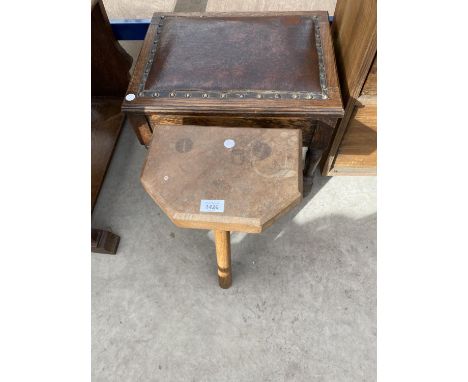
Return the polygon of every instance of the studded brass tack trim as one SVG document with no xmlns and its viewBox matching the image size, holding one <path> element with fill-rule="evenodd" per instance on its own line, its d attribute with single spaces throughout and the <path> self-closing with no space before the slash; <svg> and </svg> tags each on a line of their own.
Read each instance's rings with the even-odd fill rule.
<svg viewBox="0 0 468 382">
<path fill-rule="evenodd" d="M 165 16 L 158 16 L 157 22 L 156 33 L 152 44 L 150 50 L 146 64 L 143 73 L 139 86 L 138 97 L 159 97 L 161 96 L 159 91 L 153 92 L 155 91 L 144 91 L 144 89 L 148 75 L 151 69 L 152 64 L 156 53 L 159 41 L 160 34 L 164 23 Z"/>
<path fill-rule="evenodd" d="M 326 74 L 325 66 L 324 61 L 324 56 L 320 30 L 319 24 L 319 20 L 317 16 L 313 16 L 315 29 L 315 36 L 316 46 L 318 57 L 319 71 L 320 83 L 322 92 L 321 97 L 323 99 L 328 99 L 328 92 Z"/>
<path fill-rule="evenodd" d="M 217 99 L 269 99 L 273 100 L 284 99 L 322 99 L 322 93 L 300 92 L 292 92 L 280 91 L 276 92 L 260 91 L 229 91 L 221 92 L 217 91 L 195 90 L 169 90 L 161 89 L 156 92 L 152 91 L 146 91 L 138 93 L 138 97 L 155 98 L 174 98 L 178 99 L 183 98 L 198 98 L 210 100 Z"/>
<path fill-rule="evenodd" d="M 319 16 L 314 16 L 310 17 L 313 21 L 314 25 L 316 46 L 318 58 L 319 72 L 321 92 L 295 91 L 286 91 L 244 90 L 216 91 L 188 89 L 167 89 L 145 90 L 145 85 L 155 57 L 161 33 L 164 23 L 165 16 L 160 16 L 155 22 L 157 26 L 155 35 L 141 79 L 139 86 L 138 97 L 153 98 L 183 98 L 224 99 L 270 99 L 274 100 L 283 99 L 289 99 L 298 100 L 303 99 L 307 100 L 316 99 L 328 99 L 328 94 L 327 81 L 324 60 L 324 56 L 319 23 Z"/>
</svg>

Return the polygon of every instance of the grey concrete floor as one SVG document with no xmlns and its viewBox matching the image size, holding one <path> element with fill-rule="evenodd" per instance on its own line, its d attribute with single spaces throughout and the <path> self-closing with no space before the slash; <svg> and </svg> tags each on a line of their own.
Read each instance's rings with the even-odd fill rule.
<svg viewBox="0 0 468 382">
<path fill-rule="evenodd" d="M 260 235 L 234 233 L 232 239 L 233 285 L 228 291 L 218 288 L 213 238 L 207 231 L 182 229 L 175 227 L 141 187 L 139 177 L 146 151 L 138 142 L 130 127 L 125 125 L 93 215 L 93 226 L 110 229 L 122 237 L 117 256 L 92 254 L 92 376 L 94 381 L 376 381 L 376 177 L 321 177 L 317 173 L 311 191 L 301 204 Z"/>
</svg>

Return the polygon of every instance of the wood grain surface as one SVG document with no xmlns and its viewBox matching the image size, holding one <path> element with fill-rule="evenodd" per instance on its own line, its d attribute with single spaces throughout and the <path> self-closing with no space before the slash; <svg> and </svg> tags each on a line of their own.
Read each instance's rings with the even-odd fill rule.
<svg viewBox="0 0 468 382">
<path fill-rule="evenodd" d="M 297 129 L 277 129 L 237 128 L 201 126 L 179 126 L 160 125 L 153 133 L 153 138 L 142 173 L 141 180 L 144 188 L 175 224 L 180 227 L 247 232 L 260 232 L 271 224 L 281 215 L 301 201 L 302 197 L 302 168 L 301 131 Z M 224 212 L 201 212 L 201 200 L 224 200 Z M 227 139 L 233 139 L 236 145 L 231 148 L 224 147 Z"/>
</svg>

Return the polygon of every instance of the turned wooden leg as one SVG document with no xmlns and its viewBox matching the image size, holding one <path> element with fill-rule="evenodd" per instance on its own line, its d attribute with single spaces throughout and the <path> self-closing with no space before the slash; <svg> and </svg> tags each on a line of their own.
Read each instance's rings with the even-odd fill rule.
<svg viewBox="0 0 468 382">
<path fill-rule="evenodd" d="M 152 131 L 150 126 L 145 116 L 143 115 L 135 114 L 131 113 L 127 113 L 127 119 L 130 124 L 134 130 L 140 143 L 143 145 L 147 146 L 150 144 L 152 136 Z"/>
<path fill-rule="evenodd" d="M 224 289 L 226 289 L 230 287 L 232 283 L 231 266 L 230 239 L 230 232 L 228 231 L 214 230 L 216 250 L 218 273 L 219 286 Z"/>
</svg>

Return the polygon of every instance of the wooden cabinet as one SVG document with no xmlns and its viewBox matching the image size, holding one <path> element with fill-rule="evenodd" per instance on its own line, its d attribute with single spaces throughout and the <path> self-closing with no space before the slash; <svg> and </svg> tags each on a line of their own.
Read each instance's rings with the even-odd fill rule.
<svg viewBox="0 0 468 382">
<path fill-rule="evenodd" d="M 345 109 L 345 116 L 338 122 L 329 152 L 323 163 L 322 171 L 323 175 L 376 175 L 377 157 L 377 46 L 376 35 L 377 31 L 376 10 L 377 6 L 376 0 L 338 0 L 332 30 L 336 54 L 337 64 Z"/>
</svg>

